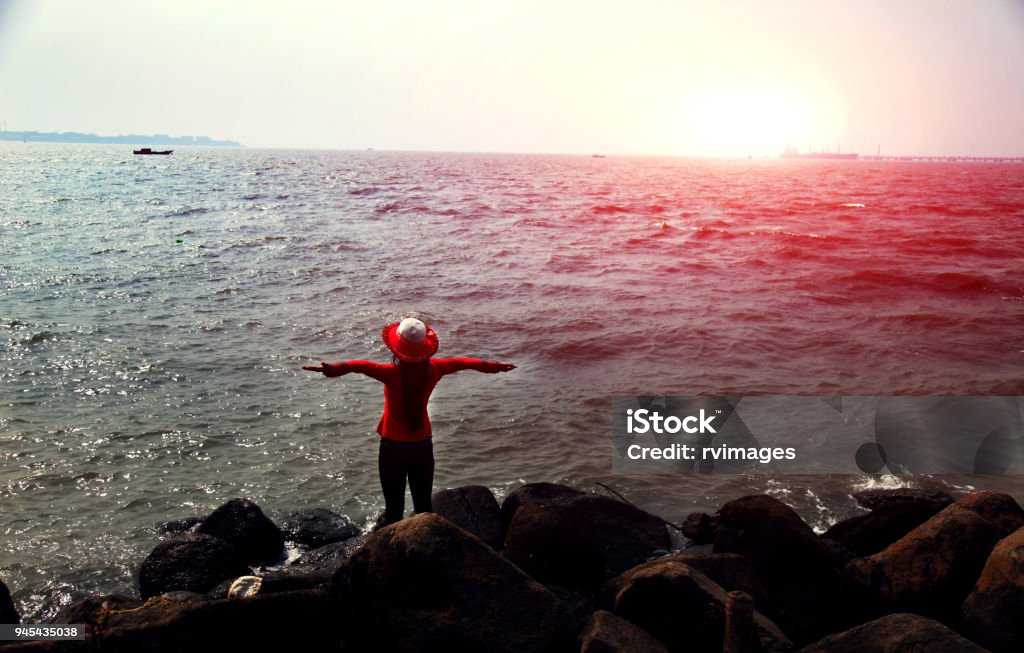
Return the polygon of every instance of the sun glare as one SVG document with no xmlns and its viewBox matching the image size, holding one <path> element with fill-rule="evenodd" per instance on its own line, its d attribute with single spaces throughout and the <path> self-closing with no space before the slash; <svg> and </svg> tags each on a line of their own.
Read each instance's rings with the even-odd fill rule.
<svg viewBox="0 0 1024 653">
<path fill-rule="evenodd" d="M 703 155 L 734 157 L 777 155 L 788 145 L 801 142 L 802 135 L 807 132 L 808 113 L 803 103 L 782 93 L 767 90 L 737 88 L 718 89 L 701 94 L 693 101 L 685 127 L 689 138 Z"/>
</svg>

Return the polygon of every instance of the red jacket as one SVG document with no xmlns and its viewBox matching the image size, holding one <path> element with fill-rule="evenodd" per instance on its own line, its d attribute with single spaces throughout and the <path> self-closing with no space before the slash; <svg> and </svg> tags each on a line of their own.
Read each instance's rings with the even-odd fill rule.
<svg viewBox="0 0 1024 653">
<path fill-rule="evenodd" d="M 500 364 L 471 358 L 431 358 L 429 375 L 426 380 L 422 402 L 422 427 L 415 431 L 409 431 L 401 419 L 404 398 L 401 381 L 401 371 L 397 365 L 376 363 L 371 361 L 359 360 L 331 364 L 331 366 L 347 365 L 348 371 L 364 374 L 384 383 L 385 402 L 384 411 L 376 429 L 382 437 L 400 441 L 420 441 L 431 437 L 432 432 L 427 411 L 427 404 L 429 397 L 440 378 L 446 375 L 467 369 L 485 372 L 500 371 L 494 368 Z"/>
</svg>

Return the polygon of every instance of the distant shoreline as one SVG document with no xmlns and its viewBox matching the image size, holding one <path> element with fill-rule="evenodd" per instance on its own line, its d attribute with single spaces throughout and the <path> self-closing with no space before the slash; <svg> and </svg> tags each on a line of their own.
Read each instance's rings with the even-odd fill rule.
<svg viewBox="0 0 1024 653">
<path fill-rule="evenodd" d="M 162 145 L 248 148 L 245 144 L 232 140 L 219 140 L 204 136 L 170 136 L 165 134 L 147 135 L 134 134 L 111 136 L 71 132 L 0 131 L 0 142 L 115 144 L 147 146 Z M 401 153 L 422 154 L 555 156 L 586 157 L 598 159 L 615 158 L 667 158 L 733 161 L 746 160 L 794 160 L 794 158 L 775 155 L 719 156 L 673 153 L 588 154 L 584 152 L 504 152 L 483 150 L 405 149 L 382 149 L 355 147 L 260 146 L 259 146 L 255 149 L 317 151 Z M 880 162 L 1009 163 L 1024 163 L 1024 156 L 984 155 L 947 155 L 920 154 L 916 155 L 852 155 L 857 158 L 833 159 L 826 157 L 807 156 L 795 157 L 795 160 L 821 160 L 830 161 L 843 160 Z"/>
<path fill-rule="evenodd" d="M 231 140 L 218 140 L 205 136 L 171 136 L 166 134 L 146 135 L 134 134 L 110 136 L 103 136 L 90 133 L 68 132 L 6 131 L 0 131 L 0 141 L 44 142 L 61 143 L 139 144 L 154 145 L 178 145 L 185 146 L 190 145 L 212 147 L 244 147 L 241 143 Z"/>
</svg>

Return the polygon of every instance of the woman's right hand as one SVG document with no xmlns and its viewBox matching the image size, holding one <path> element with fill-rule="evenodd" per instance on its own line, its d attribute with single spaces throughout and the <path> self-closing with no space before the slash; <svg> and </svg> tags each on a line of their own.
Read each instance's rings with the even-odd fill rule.
<svg viewBox="0 0 1024 653">
<path fill-rule="evenodd" d="M 302 369 L 308 371 L 319 372 L 328 377 L 336 377 L 345 374 L 347 370 L 345 370 L 341 365 L 333 365 L 322 361 L 319 366 L 302 366 Z"/>
</svg>

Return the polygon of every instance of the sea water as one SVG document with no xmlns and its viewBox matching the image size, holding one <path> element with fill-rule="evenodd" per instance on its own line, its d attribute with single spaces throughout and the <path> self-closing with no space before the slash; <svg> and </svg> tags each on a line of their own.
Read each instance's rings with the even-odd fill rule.
<svg viewBox="0 0 1024 653">
<path fill-rule="evenodd" d="M 850 492 L 875 485 L 999 489 L 1024 501 L 1020 477 L 766 476 L 616 476 L 611 474 L 610 398 L 625 395 L 1024 395 L 1024 164 L 747 160 L 184 148 L 167 157 L 134 157 L 128 147 L 5 143 L 0 149 L 0 571 L 26 621 L 47 620 L 65 603 L 92 593 L 135 591 L 138 566 L 157 541 L 156 522 L 206 513 L 232 497 L 248 497 L 278 521 L 300 508 L 323 506 L 368 524 L 383 507 L 375 466 L 382 387 L 366 377 L 327 378 L 300 370 L 301 365 L 350 359 L 391 360 L 379 337 L 382 326 L 413 313 L 440 334 L 440 354 L 514 362 L 519 368 L 508 374 L 459 373 L 440 382 L 430 404 L 437 461 L 435 488 L 484 483 L 500 497 L 523 482 L 552 481 L 603 492 L 605 486 L 671 521 L 751 492 L 767 492 L 791 504 L 818 530 L 857 511 Z"/>
</svg>

